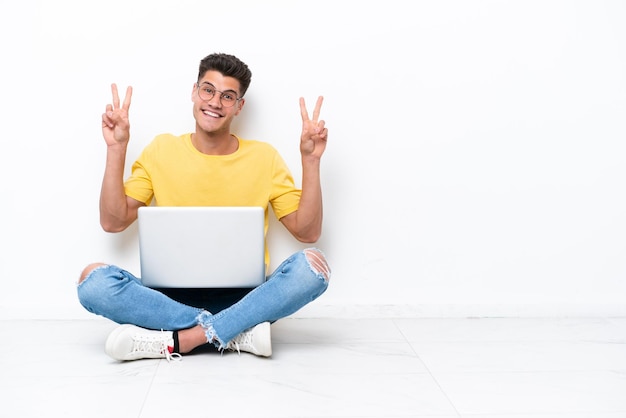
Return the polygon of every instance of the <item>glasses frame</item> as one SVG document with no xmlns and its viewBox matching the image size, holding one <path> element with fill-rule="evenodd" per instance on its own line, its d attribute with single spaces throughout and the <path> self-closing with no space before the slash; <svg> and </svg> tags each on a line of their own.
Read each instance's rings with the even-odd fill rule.
<svg viewBox="0 0 626 418">
<path fill-rule="evenodd" d="M 219 100 L 220 104 L 224 107 L 232 107 L 244 97 L 238 97 L 237 92 L 233 90 L 221 91 L 216 89 L 214 85 L 208 82 L 202 82 L 204 83 L 197 82 L 196 84 L 198 97 L 204 101 L 211 101 L 215 97 L 215 93 L 220 93 Z M 206 85 L 212 87 L 215 92 L 212 96 L 208 99 L 203 98 L 200 92 L 202 88 L 202 85 Z M 224 104 L 223 99 L 224 94 L 228 94 L 235 95 L 236 99 L 232 104 Z"/>
</svg>

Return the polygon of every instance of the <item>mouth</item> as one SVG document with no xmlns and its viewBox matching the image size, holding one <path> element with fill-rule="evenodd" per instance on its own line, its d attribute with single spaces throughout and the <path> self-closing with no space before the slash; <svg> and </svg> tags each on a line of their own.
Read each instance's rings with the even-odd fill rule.
<svg viewBox="0 0 626 418">
<path fill-rule="evenodd" d="M 215 118 L 220 118 L 223 116 L 219 114 L 211 111 L 209 110 L 202 110 L 202 113 L 207 116 Z"/>
</svg>

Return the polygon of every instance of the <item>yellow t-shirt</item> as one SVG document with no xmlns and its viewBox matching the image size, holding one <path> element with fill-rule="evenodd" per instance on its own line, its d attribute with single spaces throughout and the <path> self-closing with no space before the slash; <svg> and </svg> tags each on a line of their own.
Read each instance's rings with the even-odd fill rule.
<svg viewBox="0 0 626 418">
<path fill-rule="evenodd" d="M 234 154 L 217 156 L 202 154 L 191 144 L 191 133 L 178 136 L 165 134 L 155 137 L 153 141 L 145 147 L 138 159 L 133 164 L 131 174 L 125 183 L 125 191 L 128 196 L 148 205 L 154 200 L 157 206 L 259 206 L 265 208 L 265 233 L 268 228 L 268 205 L 271 204 L 274 212 L 278 219 L 297 210 L 301 194 L 301 190 L 295 186 L 293 177 L 284 161 L 275 148 L 263 142 L 237 138 L 239 142 L 239 149 Z M 269 255 L 266 249 L 266 262 L 269 266 Z"/>
</svg>

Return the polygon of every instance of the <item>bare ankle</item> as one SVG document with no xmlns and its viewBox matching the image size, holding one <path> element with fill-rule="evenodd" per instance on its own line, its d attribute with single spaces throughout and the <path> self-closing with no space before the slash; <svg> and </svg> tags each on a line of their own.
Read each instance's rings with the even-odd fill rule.
<svg viewBox="0 0 626 418">
<path fill-rule="evenodd" d="M 187 353 L 199 346 L 208 343 L 207 338 L 204 329 L 199 325 L 195 326 L 195 327 L 178 331 L 179 351 L 181 353 Z"/>
</svg>

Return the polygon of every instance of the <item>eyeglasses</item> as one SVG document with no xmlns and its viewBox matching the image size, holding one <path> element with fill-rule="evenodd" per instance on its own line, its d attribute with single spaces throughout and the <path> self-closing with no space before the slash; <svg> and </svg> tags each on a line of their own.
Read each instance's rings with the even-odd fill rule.
<svg viewBox="0 0 626 418">
<path fill-rule="evenodd" d="M 237 93 L 233 90 L 221 91 L 217 90 L 212 84 L 206 82 L 201 85 L 198 84 L 198 95 L 202 100 L 206 101 L 210 101 L 214 97 L 216 92 L 220 94 L 220 102 L 222 106 L 227 107 L 232 107 L 235 103 L 241 99 L 237 97 Z"/>
</svg>

